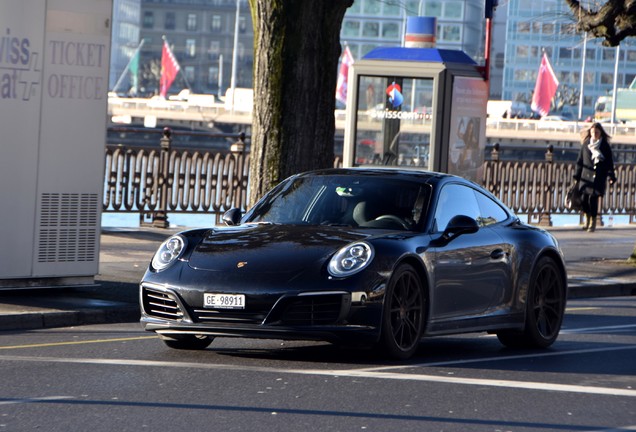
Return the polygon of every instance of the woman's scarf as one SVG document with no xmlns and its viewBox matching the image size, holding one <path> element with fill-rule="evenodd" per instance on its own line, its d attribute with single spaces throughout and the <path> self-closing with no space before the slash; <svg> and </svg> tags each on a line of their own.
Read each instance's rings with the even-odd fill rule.
<svg viewBox="0 0 636 432">
<path fill-rule="evenodd" d="M 591 152 L 592 159 L 594 163 L 594 164 L 598 164 L 600 162 L 604 160 L 604 157 L 600 150 L 601 141 L 600 139 L 595 141 L 591 139 L 588 145 L 588 147 Z"/>
</svg>

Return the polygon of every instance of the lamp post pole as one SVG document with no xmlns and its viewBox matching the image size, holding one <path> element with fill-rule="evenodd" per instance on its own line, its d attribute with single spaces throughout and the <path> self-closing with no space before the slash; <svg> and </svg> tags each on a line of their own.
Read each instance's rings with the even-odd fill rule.
<svg viewBox="0 0 636 432">
<path fill-rule="evenodd" d="M 238 41 L 239 26 L 240 8 L 240 0 L 236 0 L 236 12 L 235 21 L 234 36 L 232 57 L 231 80 L 230 84 L 231 92 L 231 111 L 234 112 L 234 106 L 236 82 L 236 65 L 237 61 Z"/>
</svg>

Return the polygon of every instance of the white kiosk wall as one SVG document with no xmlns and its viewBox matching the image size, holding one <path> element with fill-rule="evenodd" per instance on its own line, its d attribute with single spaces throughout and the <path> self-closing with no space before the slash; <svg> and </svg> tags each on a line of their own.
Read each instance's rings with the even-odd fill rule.
<svg viewBox="0 0 636 432">
<path fill-rule="evenodd" d="M 108 68 L 110 49 L 110 23 L 113 0 L 23 0 L 0 3 L 0 123 L 3 132 L 0 138 L 0 198 L 3 202 L 0 212 L 0 229 L 5 247 L 0 248 L 0 288 L 28 286 L 71 285 L 91 282 L 98 270 L 100 221 L 102 196 L 104 145 L 106 125 Z"/>
</svg>

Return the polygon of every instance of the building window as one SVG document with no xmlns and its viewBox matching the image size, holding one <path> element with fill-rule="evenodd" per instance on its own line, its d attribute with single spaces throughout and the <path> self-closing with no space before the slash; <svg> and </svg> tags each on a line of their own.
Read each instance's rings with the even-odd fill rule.
<svg viewBox="0 0 636 432">
<path fill-rule="evenodd" d="M 218 32 L 222 30 L 222 23 L 221 16 L 219 15 L 213 15 L 211 20 L 210 27 L 211 31 Z"/>
<path fill-rule="evenodd" d="M 447 24 L 442 26 L 441 39 L 445 42 L 461 42 L 461 29 L 459 25 L 453 25 Z"/>
<path fill-rule="evenodd" d="M 372 37 L 376 38 L 379 37 L 379 23 L 375 22 L 365 22 L 363 26 L 362 35 L 365 37 Z"/>
<path fill-rule="evenodd" d="M 384 23 L 382 27 L 382 37 L 385 39 L 393 39 L 400 38 L 400 29 L 398 24 L 396 23 Z"/>
<path fill-rule="evenodd" d="M 549 35 L 554 34 L 555 30 L 555 24 L 553 23 L 544 23 L 542 26 L 542 33 L 546 35 Z"/>
<path fill-rule="evenodd" d="M 146 29 L 152 29 L 154 26 L 154 13 L 151 11 L 146 11 L 144 12 L 143 23 L 143 28 Z"/>
<path fill-rule="evenodd" d="M 461 19 L 463 16 L 463 6 L 464 6 L 463 2 L 451 1 L 445 1 L 444 4 L 444 18 L 451 19 Z"/>
<path fill-rule="evenodd" d="M 219 67 L 217 66 L 210 66 L 208 70 L 208 85 L 213 86 L 218 84 L 219 74 Z"/>
<path fill-rule="evenodd" d="M 391 0 L 384 2 L 384 6 L 383 15 L 388 16 L 399 16 L 402 12 L 401 2 L 395 1 L 389 1 Z"/>
<path fill-rule="evenodd" d="M 520 33 L 530 33 L 530 24 L 527 22 L 520 22 L 518 23 L 517 24 L 517 32 Z"/>
<path fill-rule="evenodd" d="M 568 48 L 560 48 L 559 51 L 559 58 L 563 60 L 572 58 L 572 51 Z"/>
<path fill-rule="evenodd" d="M 197 16 L 198 15 L 190 13 L 192 14 L 188 14 L 187 19 L 186 27 L 187 31 L 196 31 L 197 29 Z"/>
<path fill-rule="evenodd" d="M 239 32 L 242 33 L 246 33 L 247 29 L 247 22 L 245 17 L 244 16 L 240 16 L 239 19 Z"/>
<path fill-rule="evenodd" d="M 442 15 L 442 7 L 441 2 L 435 1 L 426 1 L 424 7 L 424 16 L 441 17 Z"/>
<path fill-rule="evenodd" d="M 166 12 L 165 18 L 164 27 L 167 30 L 174 30 L 176 26 L 176 17 L 174 12 Z"/>
<path fill-rule="evenodd" d="M 360 23 L 361 22 L 357 21 L 346 20 L 344 23 L 342 33 L 344 37 L 359 37 L 360 33 Z"/>
<path fill-rule="evenodd" d="M 529 55 L 528 46 L 524 45 L 518 45 L 516 48 L 516 54 L 517 58 L 528 58 Z"/>
<path fill-rule="evenodd" d="M 210 44 L 208 52 L 210 57 L 210 59 L 216 59 L 219 57 L 220 51 L 220 41 L 210 41 Z"/>
<path fill-rule="evenodd" d="M 186 78 L 190 83 L 194 82 L 195 78 L 195 67 L 193 66 L 186 66 L 185 69 L 185 74 Z"/>
<path fill-rule="evenodd" d="M 600 79 L 600 83 L 603 84 L 613 84 L 614 76 L 614 74 L 612 73 L 601 73 Z"/>
<path fill-rule="evenodd" d="M 196 43 L 195 39 L 187 39 L 186 42 L 186 55 L 191 58 L 195 57 L 196 53 Z"/>
<path fill-rule="evenodd" d="M 515 81 L 529 81 L 533 79 L 533 74 L 534 76 L 533 72 L 526 69 L 518 69 L 514 71 L 514 77 Z"/>
<path fill-rule="evenodd" d="M 379 15 L 381 11 L 381 4 L 379 0 L 366 0 L 366 2 L 363 2 L 364 9 L 364 13 L 368 14 Z"/>
<path fill-rule="evenodd" d="M 575 23 L 562 23 L 561 26 L 561 34 L 566 35 L 572 35 L 577 34 L 576 25 Z"/>
</svg>

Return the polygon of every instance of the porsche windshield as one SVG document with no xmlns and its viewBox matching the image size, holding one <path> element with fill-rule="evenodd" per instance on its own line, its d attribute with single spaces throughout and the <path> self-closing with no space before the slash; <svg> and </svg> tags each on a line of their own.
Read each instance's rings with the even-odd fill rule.
<svg viewBox="0 0 636 432">
<path fill-rule="evenodd" d="M 297 177 L 283 182 L 264 197 L 248 215 L 246 221 L 253 223 L 264 222 L 284 224 L 300 224 L 402 229 L 406 230 L 415 229 L 423 218 L 429 194 L 429 186 L 423 183 L 406 181 L 392 178 L 367 176 L 313 175 Z"/>
</svg>

